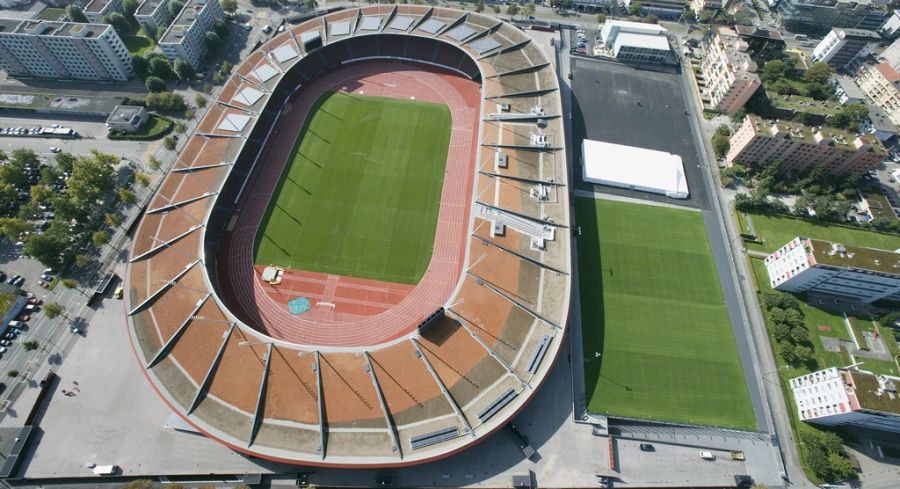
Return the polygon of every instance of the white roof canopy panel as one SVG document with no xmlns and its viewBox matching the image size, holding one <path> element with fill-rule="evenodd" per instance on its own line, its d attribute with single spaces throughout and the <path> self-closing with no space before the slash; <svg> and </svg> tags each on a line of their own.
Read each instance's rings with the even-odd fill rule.
<svg viewBox="0 0 900 489">
<path fill-rule="evenodd" d="M 588 182 L 655 193 L 663 194 L 671 198 L 683 199 L 688 197 L 689 191 L 682 161 L 679 156 L 665 152 L 585 139 L 582 146 L 583 156 L 583 179 Z"/>
<path fill-rule="evenodd" d="M 279 62 L 283 63 L 298 56 L 299 54 L 295 48 L 290 44 L 283 44 L 277 48 L 272 51 L 272 53 Z"/>
</svg>

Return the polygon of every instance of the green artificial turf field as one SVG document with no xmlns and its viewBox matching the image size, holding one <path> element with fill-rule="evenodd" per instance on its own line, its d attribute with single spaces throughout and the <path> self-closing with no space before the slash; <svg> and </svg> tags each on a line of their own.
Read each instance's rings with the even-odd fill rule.
<svg viewBox="0 0 900 489">
<path fill-rule="evenodd" d="M 297 140 L 292 158 L 285 169 L 256 237 L 255 263 L 410 284 L 420 281 L 431 259 L 450 137 L 451 119 L 448 106 L 416 101 L 328 92 L 316 102 Z"/>
<path fill-rule="evenodd" d="M 744 429 L 756 429 L 756 423 L 729 319 L 700 212 L 585 198 L 576 198 L 576 218 L 583 232 L 578 239 L 579 274 L 587 401 L 590 412 L 630 417 Z"/>
</svg>

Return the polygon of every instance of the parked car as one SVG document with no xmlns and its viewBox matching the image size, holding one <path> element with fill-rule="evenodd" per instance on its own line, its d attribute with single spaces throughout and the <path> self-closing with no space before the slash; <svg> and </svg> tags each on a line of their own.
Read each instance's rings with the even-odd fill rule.
<svg viewBox="0 0 900 489">
<path fill-rule="evenodd" d="M 14 276 L 10 276 L 6 281 L 6 283 L 13 286 L 19 277 L 18 275 L 12 275 Z"/>
<path fill-rule="evenodd" d="M 26 314 L 23 314 L 18 316 L 17 320 L 20 321 L 26 322 L 30 320 L 30 315 Z"/>
<path fill-rule="evenodd" d="M 49 150 L 52 153 L 57 153 L 61 152 L 61 149 L 57 147 L 50 147 Z"/>
<path fill-rule="evenodd" d="M 14 283 L 13 285 L 20 286 L 25 282 L 25 278 L 20 276 L 18 276 L 18 277 Z"/>
<path fill-rule="evenodd" d="M 8 340 L 3 339 L 5 340 L 0 340 L 0 346 L 2 346 L 7 347 L 12 345 L 12 341 Z"/>
<path fill-rule="evenodd" d="M 30 297 L 27 302 L 28 302 L 29 305 L 40 305 L 44 302 L 42 300 L 35 297 Z"/>
<path fill-rule="evenodd" d="M 655 447 L 651 444 L 647 443 L 641 443 L 640 446 L 640 450 L 642 451 L 649 452 L 653 452 L 655 451 Z"/>
<path fill-rule="evenodd" d="M 41 279 L 48 282 L 52 281 L 54 278 L 54 277 L 48 274 L 45 273 L 41 275 Z"/>
</svg>

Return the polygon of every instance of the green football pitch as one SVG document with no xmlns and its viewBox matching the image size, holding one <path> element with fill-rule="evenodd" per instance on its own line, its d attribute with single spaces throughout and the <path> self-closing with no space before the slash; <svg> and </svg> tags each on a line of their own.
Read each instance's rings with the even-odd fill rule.
<svg viewBox="0 0 900 489">
<path fill-rule="evenodd" d="M 578 240 L 578 250 L 586 392 L 589 412 L 627 417 L 743 429 L 756 429 L 756 423 L 730 323 L 700 212 L 585 198 L 576 198 L 576 216 L 582 232 Z"/>
<path fill-rule="evenodd" d="M 327 92 L 315 103 L 299 135 L 291 158 L 282 175 L 256 238 L 255 263 L 409 284 L 415 284 L 421 279 L 431 259 L 450 137 L 451 119 L 448 106 L 425 102 L 333 92 Z"/>
</svg>

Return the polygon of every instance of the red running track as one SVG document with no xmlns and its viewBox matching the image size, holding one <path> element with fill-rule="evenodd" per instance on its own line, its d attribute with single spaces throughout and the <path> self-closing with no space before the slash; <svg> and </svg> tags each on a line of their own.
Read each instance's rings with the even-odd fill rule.
<svg viewBox="0 0 900 489">
<path fill-rule="evenodd" d="M 412 331 L 421 321 L 449 299 L 457 284 L 464 263 L 476 155 L 481 95 L 479 83 L 447 71 L 416 64 L 377 61 L 355 63 L 331 72 L 307 86 L 286 106 L 273 131 L 238 205 L 234 227 L 223 236 L 218 272 L 224 298 L 231 311 L 248 324 L 275 338 L 299 344 L 348 347 L 373 345 L 395 339 Z M 260 280 L 263 267 L 253 264 L 255 236 L 311 106 L 324 92 L 337 90 L 353 93 L 422 100 L 446 104 L 450 109 L 452 124 L 450 143 L 432 258 L 422 280 L 415 286 L 298 270 L 286 270 L 282 284 L 273 286 Z M 296 317 L 289 314 L 286 302 L 294 297 L 309 297 L 312 310 Z"/>
</svg>

